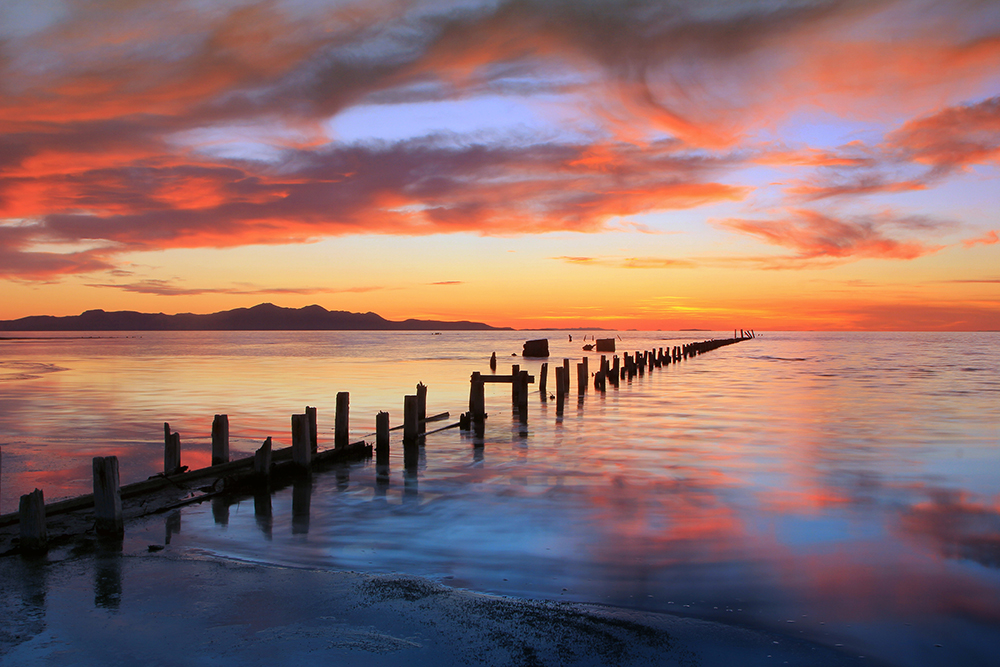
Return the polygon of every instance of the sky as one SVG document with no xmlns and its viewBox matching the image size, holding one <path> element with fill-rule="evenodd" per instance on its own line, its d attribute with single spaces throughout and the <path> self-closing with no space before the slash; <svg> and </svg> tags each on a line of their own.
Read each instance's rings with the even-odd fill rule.
<svg viewBox="0 0 1000 667">
<path fill-rule="evenodd" d="M 353 0 L 248 2 L 232 0 L 3 0 L 0 11 L 0 320 L 35 315 L 74 315 L 90 309 L 206 313 L 264 303 L 377 313 L 389 319 L 471 320 L 519 328 L 834 330 L 999 330 L 1000 316 L 1000 3 L 995 0 Z"/>
</svg>

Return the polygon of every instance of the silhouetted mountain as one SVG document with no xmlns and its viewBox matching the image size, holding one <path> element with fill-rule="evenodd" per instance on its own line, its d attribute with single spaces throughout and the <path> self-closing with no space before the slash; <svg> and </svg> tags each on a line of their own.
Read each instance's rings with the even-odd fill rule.
<svg viewBox="0 0 1000 667">
<path fill-rule="evenodd" d="M 453 322 L 409 319 L 401 322 L 387 320 L 375 313 L 353 313 L 345 311 L 329 311 L 317 305 L 313 305 L 298 309 L 281 307 L 266 303 L 249 308 L 243 308 L 210 314 L 195 314 L 187 313 L 174 315 L 141 313 L 133 311 L 107 312 L 103 310 L 89 310 L 78 316 L 34 316 L 0 322 L 0 331 L 224 331 L 247 330 L 492 330 L 503 329 L 482 323 L 465 321 Z"/>
</svg>

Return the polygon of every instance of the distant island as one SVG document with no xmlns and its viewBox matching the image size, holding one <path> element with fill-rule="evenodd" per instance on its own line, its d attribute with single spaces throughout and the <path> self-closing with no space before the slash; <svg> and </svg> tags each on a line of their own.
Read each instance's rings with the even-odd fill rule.
<svg viewBox="0 0 1000 667">
<path fill-rule="evenodd" d="M 107 312 L 103 310 L 89 310 L 77 316 L 30 316 L 14 320 L 0 321 L 0 331 L 280 331 L 321 330 L 456 331 L 512 330 L 508 327 L 495 327 L 482 323 L 466 321 L 449 322 L 445 321 L 408 319 L 403 321 L 390 321 L 373 312 L 355 313 L 344 311 L 329 311 L 317 304 L 297 309 L 281 307 L 266 303 L 249 308 L 243 308 L 209 314 L 195 314 L 187 313 L 172 315 L 143 313 L 132 311 Z"/>
</svg>

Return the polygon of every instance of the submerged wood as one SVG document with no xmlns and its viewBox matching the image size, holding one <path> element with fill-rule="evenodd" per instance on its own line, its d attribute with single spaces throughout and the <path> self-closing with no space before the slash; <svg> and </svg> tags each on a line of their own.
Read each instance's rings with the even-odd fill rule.
<svg viewBox="0 0 1000 667">
<path fill-rule="evenodd" d="M 523 345 L 522 357 L 549 357 L 549 348 L 547 339 L 527 340 Z"/>
</svg>

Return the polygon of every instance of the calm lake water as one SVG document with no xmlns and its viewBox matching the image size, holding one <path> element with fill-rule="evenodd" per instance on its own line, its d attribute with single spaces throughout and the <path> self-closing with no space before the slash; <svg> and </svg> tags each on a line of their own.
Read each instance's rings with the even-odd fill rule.
<svg viewBox="0 0 1000 667">
<path fill-rule="evenodd" d="M 553 366 L 567 356 L 574 362 L 571 393 L 562 416 L 533 387 L 526 427 L 512 413 L 509 385 L 487 385 L 488 424 L 481 446 L 456 428 L 428 436 L 415 474 L 404 474 L 401 447 L 393 448 L 388 487 L 377 483 L 374 463 L 357 463 L 275 492 L 264 509 L 251 498 L 235 503 L 203 503 L 146 523 L 129 538 L 238 559 L 295 566 L 423 575 L 454 586 L 520 596 L 586 601 L 697 616 L 808 637 L 900 665 L 997 664 L 1000 647 L 1000 333 L 771 333 L 648 373 L 601 395 L 591 387 L 579 398 L 574 364 L 583 356 L 581 334 L 518 332 L 461 333 L 297 332 L 142 333 L 29 335 L 33 340 L 0 340 L 0 512 L 16 511 L 18 496 L 40 486 L 49 500 L 89 492 L 91 456 L 118 454 L 123 483 L 144 479 L 162 468 L 162 422 L 182 434 L 183 463 L 194 468 L 209 463 L 212 415 L 229 414 L 233 455 L 250 454 L 267 435 L 287 446 L 290 415 L 318 406 L 322 448 L 331 446 L 336 392 L 350 391 L 352 438 L 373 440 L 375 413 L 387 409 L 393 425 L 401 423 L 403 398 L 421 381 L 428 386 L 428 414 L 450 411 L 453 420 L 467 408 L 470 372 L 485 371 L 494 350 L 502 373 L 514 362 L 538 376 L 541 361 L 512 357 L 526 338 L 549 337 Z M 620 332 L 619 353 L 731 336 L 733 332 Z"/>
</svg>

